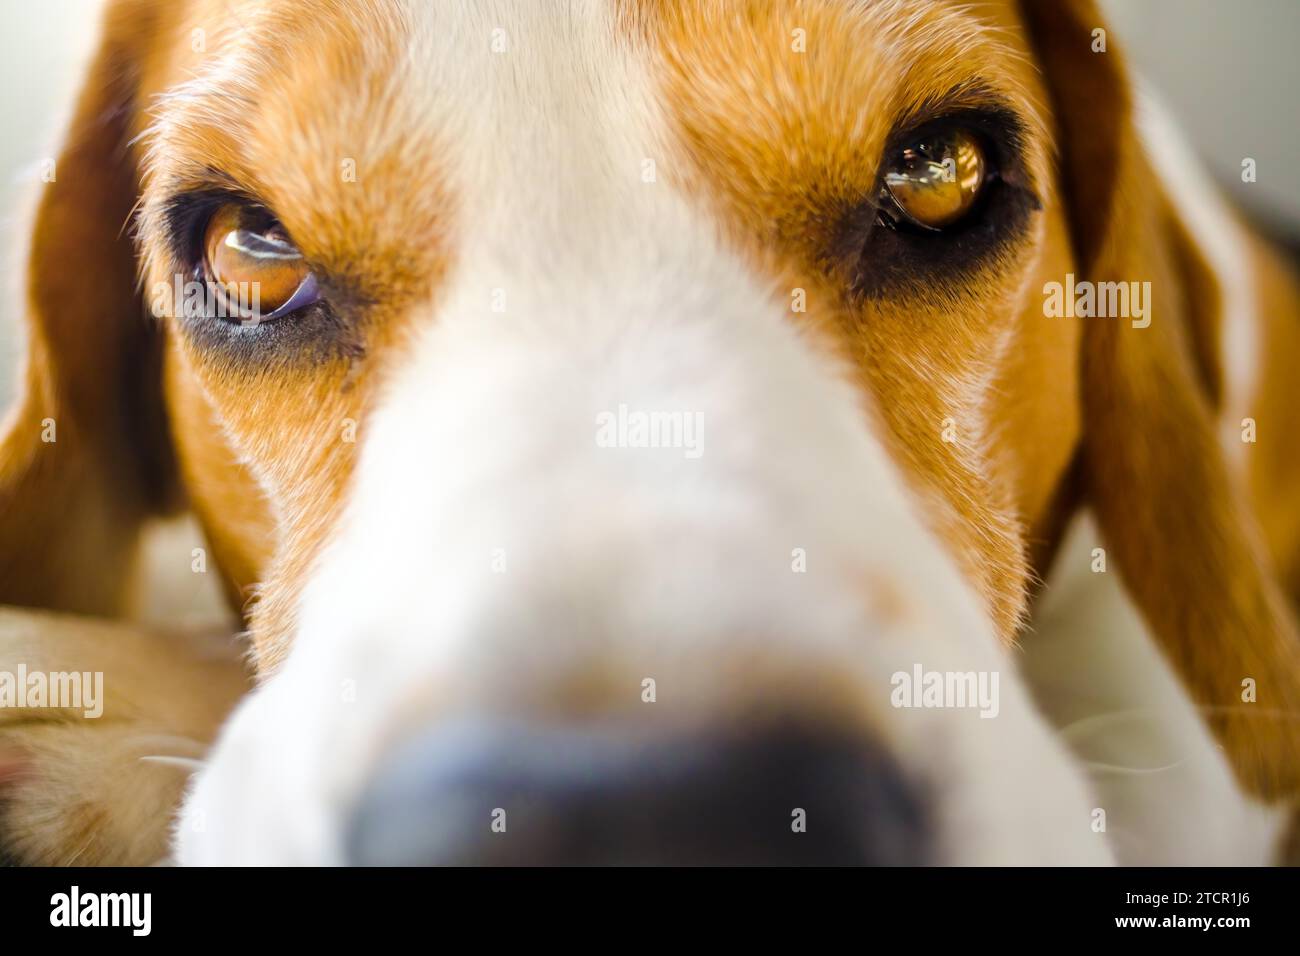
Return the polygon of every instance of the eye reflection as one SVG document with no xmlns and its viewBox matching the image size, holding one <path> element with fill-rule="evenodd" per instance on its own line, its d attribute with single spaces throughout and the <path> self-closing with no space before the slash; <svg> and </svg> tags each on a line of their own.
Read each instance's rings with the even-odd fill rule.
<svg viewBox="0 0 1300 956">
<path fill-rule="evenodd" d="M 881 199 L 885 212 L 928 231 L 938 231 L 960 220 L 973 206 L 986 177 L 986 165 L 983 151 L 976 137 L 965 130 L 956 129 L 924 137 L 900 150 L 885 173 Z"/>
</svg>

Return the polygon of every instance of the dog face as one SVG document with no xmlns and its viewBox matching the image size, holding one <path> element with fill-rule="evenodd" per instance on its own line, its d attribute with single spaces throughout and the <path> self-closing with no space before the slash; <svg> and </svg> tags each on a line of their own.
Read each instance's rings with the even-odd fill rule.
<svg viewBox="0 0 1300 956">
<path fill-rule="evenodd" d="M 633 5 L 579 15 L 585 75 L 575 78 L 544 55 L 568 35 L 551 12 L 520 21 L 517 30 L 546 33 L 542 46 L 509 50 L 509 14 L 366 10 L 349 13 L 270 3 L 236 20 L 211 12 L 213 49 L 192 52 L 185 37 L 160 67 L 160 97 L 146 129 L 141 231 L 148 288 L 172 289 L 176 275 L 256 282 L 268 273 L 250 260 L 214 277 L 205 242 L 231 225 L 216 215 L 262 217 L 249 228 L 282 232 L 318 291 L 286 321 L 177 323 L 167 372 L 183 472 L 237 588 L 262 584 L 251 627 L 261 659 L 274 662 L 291 646 L 304 585 L 347 502 L 357 441 L 423 338 L 457 310 L 518 317 L 524 336 L 542 311 L 564 313 L 570 285 L 603 286 L 587 276 L 596 267 L 627 286 L 665 285 L 665 296 L 635 309 L 662 322 L 688 300 L 742 269 L 757 299 L 774 304 L 832 375 L 848 382 L 896 460 L 1005 639 L 1012 635 L 1026 604 L 1021 521 L 1042 514 L 1077 439 L 1072 327 L 1022 320 L 1024 288 L 1064 263 L 1059 221 L 1053 250 L 1039 209 L 1049 184 L 1040 97 L 1024 59 L 969 16 L 921 3 L 911 30 L 899 27 L 900 10 L 759 5 L 743 11 Z M 979 176 L 960 221 L 934 231 L 896 207 L 878 180 L 917 149 L 943 150 L 958 136 L 970 140 L 971 157 L 948 157 L 954 174 Z M 605 326 L 548 332 L 579 368 L 579 349 L 636 331 L 630 302 L 599 310 Z M 1021 408 L 1042 399 L 1065 413 L 1014 424 L 1027 440 L 990 448 L 1002 410 L 996 395 Z M 804 16 L 826 46 L 808 56 L 784 24 Z M 665 257 L 674 245 L 716 264 L 717 276 Z M 1033 381 L 1007 373 L 1027 347 L 1041 353 Z M 311 161 L 286 164 L 282 136 L 313 144 Z M 612 271 L 613 248 L 624 258 L 661 261 L 664 281 L 654 280 L 656 265 Z M 763 76 L 770 95 L 742 107 L 746 75 Z M 528 63 L 529 75 L 486 82 L 512 56 Z M 655 411 L 652 397 L 610 393 L 603 402 Z M 484 51 L 463 35 L 504 17 Z M 233 483 L 223 466 L 214 480 L 214 460 L 240 462 L 247 474 Z M 343 97 L 352 75 L 384 77 Z M 220 448 L 203 422 L 222 422 Z M 938 183 L 932 193 L 960 193 L 963 185 Z M 631 229 L 629 215 L 643 206 L 644 226 Z M 321 77 L 320 56 L 338 68 Z M 580 416 L 588 432 L 599 410 Z M 247 513 L 260 497 L 266 514 Z"/>
<path fill-rule="evenodd" d="M 1080 319 L 1045 317 L 1040 289 L 1113 251 L 1112 194 L 1120 160 L 1085 168 L 1066 87 L 1035 69 L 1041 46 L 1087 35 L 1085 15 L 934 2 L 842 3 L 338 4 L 316 0 L 164 4 L 127 0 L 111 9 L 98 89 L 88 90 L 67 163 L 116 187 L 48 203 L 46 231 L 79 213 L 111 255 L 79 292 L 33 282 L 47 358 L 28 391 L 60 398 L 98 480 L 86 506 L 101 547 L 130 537 L 139 518 L 183 488 L 246 619 L 262 683 L 232 718 L 188 802 L 178 835 L 182 860 L 427 861 L 493 858 L 496 814 L 523 836 L 503 858 L 584 858 L 593 851 L 555 837 L 599 816 L 629 782 L 685 815 L 771 810 L 712 859 L 763 859 L 801 811 L 833 819 L 849 860 L 1104 860 L 1084 782 L 1034 712 L 1008 653 L 1064 517 L 1078 499 L 1069 466 L 1085 454 L 1085 422 L 1122 459 L 1128 446 L 1110 425 L 1134 406 L 1090 408 L 1080 378 L 1090 367 Z M 99 308 L 95 284 L 133 303 L 124 262 L 161 298 L 159 328 L 145 332 L 117 318 L 110 351 L 54 345 Z M 899 706 L 895 674 L 925 671 L 996 676 L 995 714 Z M 603 826 L 615 857 L 680 858 L 664 829 L 637 830 L 631 800 Z M 169 428 L 128 413 L 106 440 L 99 405 L 128 381 L 134 409 L 165 408 Z M 101 610 L 117 601 L 115 588 L 53 598 L 33 574 L 29 600 Z M 1216 456 L 1188 467 L 1181 452 L 1149 469 L 1189 468 L 1188 483 L 1220 481 Z M 1171 351 L 1176 388 L 1202 395 L 1183 349 Z M 242 282 L 261 298 L 254 313 L 219 314 Z M 459 816 L 454 839 L 427 822 L 434 803 Z M 135 250 L 111 237 L 138 203 Z M 178 278 L 205 290 L 201 309 L 177 301 Z M 1180 285 L 1171 258 L 1142 264 Z M 1145 211 L 1123 227 L 1139 233 L 1159 214 Z M 122 466 L 120 442 L 144 452 Z"/>
<path fill-rule="evenodd" d="M 291 3 L 272 10 L 236 51 L 174 66 L 195 76 L 164 96 L 148 132 L 142 232 L 151 285 L 204 267 L 184 233 L 211 211 L 256 198 L 309 266 L 321 298 L 293 315 L 247 326 L 208 318 L 177 324 L 174 383 L 222 422 L 230 448 L 255 477 L 282 536 L 250 623 L 263 667 L 286 661 L 265 691 L 265 707 L 297 699 L 296 676 L 374 696 L 354 744 L 329 748 L 371 768 L 389 739 L 466 714 L 637 723 L 644 679 L 656 681 L 682 739 L 722 732 L 752 710 L 784 710 L 877 739 L 876 718 L 861 710 L 919 650 L 903 640 L 884 669 L 831 677 L 856 658 L 860 635 L 926 628 L 1012 635 L 1026 595 L 1014 482 L 996 480 L 987 462 L 990 392 L 1015 338 L 1019 293 L 1040 256 L 1046 155 L 1026 76 L 983 67 L 1017 60 L 962 16 L 925 4 L 914 32 L 880 39 L 898 11 L 626 7 L 575 12 L 425 8 L 324 17 Z M 974 145 L 956 175 L 983 178 L 956 232 L 878 221 L 880 162 L 961 135 Z M 622 410 L 683 415 L 695 447 L 603 448 L 598 423 Z M 795 13 L 837 49 L 798 54 L 784 24 Z M 800 552 L 827 561 L 833 583 L 815 596 L 797 575 Z M 309 168 L 294 168 L 265 128 L 317 147 Z M 924 81 L 896 67 L 923 51 L 957 65 Z M 1036 443 L 1058 476 L 1072 450 L 1069 429 Z M 209 451 L 180 437 L 182 464 L 199 487 Z M 228 805 L 235 774 L 215 767 L 204 806 Z M 770 99 L 745 106 L 744 64 L 769 85 Z M 292 847 L 328 846 L 338 823 L 321 820 Z M 955 605 L 926 624 L 918 583 Z M 357 76 L 369 78 L 349 120 L 337 107 Z M 363 772 L 320 803 L 348 803 Z M 743 686 L 722 691 L 719 677 L 744 665 Z M 1068 405 L 1069 344 L 1055 385 Z M 333 789 L 318 767 L 302 767 L 300 779 Z M 886 571 L 911 546 L 907 575 Z M 338 65 L 323 82 L 318 56 Z M 343 440 L 352 421 L 364 440 Z"/>
</svg>

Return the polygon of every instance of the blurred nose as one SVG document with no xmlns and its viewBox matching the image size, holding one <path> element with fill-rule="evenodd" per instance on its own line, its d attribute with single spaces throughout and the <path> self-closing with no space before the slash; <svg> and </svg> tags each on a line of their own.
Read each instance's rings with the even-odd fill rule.
<svg viewBox="0 0 1300 956">
<path fill-rule="evenodd" d="M 347 837 L 348 861 L 356 865 L 904 865 L 928 862 L 926 812 L 920 795 L 878 745 L 848 733 L 800 728 L 777 728 L 731 736 L 640 739 L 615 731 L 578 726 L 530 726 L 498 723 L 463 725 L 432 730 L 398 748 L 384 761 L 353 813 Z"/>
</svg>

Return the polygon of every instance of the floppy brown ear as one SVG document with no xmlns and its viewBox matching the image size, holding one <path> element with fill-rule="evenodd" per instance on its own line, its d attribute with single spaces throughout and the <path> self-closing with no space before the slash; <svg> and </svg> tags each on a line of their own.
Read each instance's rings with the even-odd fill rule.
<svg viewBox="0 0 1300 956">
<path fill-rule="evenodd" d="M 130 221 L 137 194 L 137 175 L 130 139 L 143 51 L 156 33 L 153 3 L 119 0 L 107 10 L 100 47 L 92 62 L 50 181 L 43 186 L 32 226 L 25 285 L 26 363 L 20 375 L 20 394 L 5 419 L 0 447 L 0 602 L 102 614 L 122 612 L 142 520 L 171 506 L 175 488 L 160 392 L 161 328 L 148 316 L 138 291 Z"/>
<path fill-rule="evenodd" d="M 1024 0 L 1021 7 L 1051 94 L 1060 148 L 1059 183 L 1068 207 L 1078 280 L 1150 283 L 1150 326 L 1137 328 L 1126 318 L 1084 318 L 1082 365 L 1084 431 L 1082 461 L 1086 490 L 1107 547 L 1132 598 L 1220 740 L 1243 783 L 1255 794 L 1270 797 L 1300 793 L 1300 641 L 1292 613 L 1271 569 L 1260 531 L 1218 440 L 1214 414 L 1221 395 L 1219 285 L 1175 214 L 1133 125 L 1132 88 L 1112 36 L 1105 37 L 1105 52 L 1094 52 L 1095 31 L 1105 26 L 1093 3 L 1082 0 Z M 1254 679 L 1258 702 L 1243 702 L 1243 680 Z"/>
</svg>

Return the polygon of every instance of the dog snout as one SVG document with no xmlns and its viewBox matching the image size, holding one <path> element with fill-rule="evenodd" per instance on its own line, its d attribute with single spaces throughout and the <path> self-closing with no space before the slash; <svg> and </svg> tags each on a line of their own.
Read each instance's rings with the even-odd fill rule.
<svg viewBox="0 0 1300 956">
<path fill-rule="evenodd" d="M 786 865 L 916 864 L 928 859 L 926 814 L 923 797 L 879 746 L 850 732 L 806 727 L 777 727 L 740 734 L 706 734 L 638 739 L 637 731 L 494 723 L 437 728 L 409 741 L 389 754 L 356 807 L 347 836 L 348 861 L 358 865 L 446 865 L 757 864 Z"/>
</svg>

